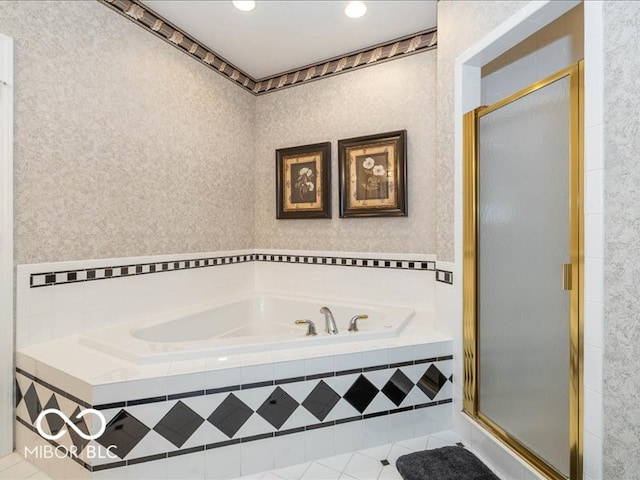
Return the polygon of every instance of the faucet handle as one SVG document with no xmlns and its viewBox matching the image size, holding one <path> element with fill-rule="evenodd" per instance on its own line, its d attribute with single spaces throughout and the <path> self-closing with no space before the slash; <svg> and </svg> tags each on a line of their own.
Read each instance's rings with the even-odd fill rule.
<svg viewBox="0 0 640 480">
<path fill-rule="evenodd" d="M 308 325 L 306 336 L 316 336 L 317 334 L 314 322 L 310 320 L 306 319 L 295 320 L 295 325 Z"/>
<path fill-rule="evenodd" d="M 359 314 L 361 315 L 356 315 L 352 317 L 349 323 L 349 326 L 348 331 L 351 332 L 356 332 L 359 330 L 357 325 L 357 321 L 359 320 L 363 320 L 368 318 L 368 315 L 364 314 Z"/>
</svg>

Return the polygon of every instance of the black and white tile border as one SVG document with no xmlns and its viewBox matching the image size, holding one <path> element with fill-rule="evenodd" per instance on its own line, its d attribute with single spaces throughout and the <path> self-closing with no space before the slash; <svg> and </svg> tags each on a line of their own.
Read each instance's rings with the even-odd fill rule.
<svg viewBox="0 0 640 480">
<path fill-rule="evenodd" d="M 375 268 L 398 269 L 422 271 L 436 271 L 436 261 L 411 260 L 373 259 L 350 257 L 316 256 L 253 253 L 242 255 L 224 256 L 182 260 L 166 260 L 154 262 L 122 265 L 110 265 L 80 269 L 34 273 L 30 274 L 30 288 L 50 286 L 151 274 L 190 269 L 221 266 L 256 261 L 267 262 L 307 264 Z"/>
<path fill-rule="evenodd" d="M 452 285 L 453 283 L 453 272 L 437 269 L 436 270 L 436 281 Z"/>
<path fill-rule="evenodd" d="M 115 445 L 119 460 L 99 465 L 91 465 L 81 456 L 68 456 L 90 472 L 121 467 L 238 444 L 271 438 L 432 407 L 451 403 L 452 355 L 356 369 L 329 372 L 303 377 L 277 379 L 273 381 L 190 392 L 181 392 L 163 396 L 129 400 L 93 406 L 19 368 L 16 368 L 16 421 L 36 434 L 35 420 L 44 408 L 61 408 L 71 418 L 75 418 L 81 407 L 103 411 L 108 420 L 105 432 L 96 442 L 102 446 Z M 167 447 L 157 446 L 157 437 L 147 435 L 152 429 L 177 448 L 140 457 L 129 454 L 138 443 L 152 442 L 142 450 L 149 452 Z M 215 442 L 192 446 L 187 441 L 206 422 L 218 432 Z M 155 404 L 166 410 L 153 425 L 147 425 L 133 415 L 147 404 Z M 268 422 L 268 430 L 253 435 L 241 435 L 242 427 L 253 421 L 263 425 Z M 300 409 L 311 421 L 301 425 L 287 425 L 287 421 Z M 250 407 L 240 392 L 255 389 L 260 399 L 249 402 L 260 407 Z M 71 433 L 70 440 L 80 454 L 89 443 Z M 51 434 L 57 433 L 64 425 L 54 424 L 46 417 Z M 82 432 L 90 433 L 87 425 L 82 417 L 75 424 Z M 211 398 L 204 413 L 197 397 Z M 334 377 L 345 377 L 347 382 L 331 382 Z M 331 417 L 331 412 L 337 408 L 344 413 Z M 307 387 L 304 395 L 300 396 L 301 387 L 306 381 Z M 54 441 L 49 441 L 55 447 L 59 445 Z"/>
<path fill-rule="evenodd" d="M 347 266 L 371 268 L 403 269 L 433 271 L 436 270 L 436 261 L 407 260 L 379 259 L 371 259 L 352 257 L 311 256 L 297 255 L 269 254 L 262 254 L 258 253 L 256 260 L 270 262 L 299 263 L 323 265 Z"/>
<path fill-rule="evenodd" d="M 38 415 L 45 409 L 52 408 L 58 409 L 64 413 L 70 418 L 75 418 L 80 411 L 91 407 L 90 403 L 75 396 L 39 378 L 28 372 L 16 367 L 15 380 L 15 403 L 16 421 L 37 435 L 40 436 L 35 426 Z M 65 439 L 77 448 L 77 452 L 82 452 L 89 442 L 83 439 L 72 430 L 68 430 L 71 437 Z M 69 448 L 60 451 L 65 452 L 66 456 L 88 470 L 92 468 L 90 464 L 84 461 L 87 460 L 79 455 L 71 455 Z M 80 430 L 87 434 L 89 433 L 86 422 L 82 418 L 73 422 Z M 47 419 L 46 423 L 50 426 L 50 433 L 55 434 L 64 424 L 55 425 L 55 433 L 54 428 Z M 45 440 L 55 448 L 62 446 L 62 444 L 52 440 Z"/>
<path fill-rule="evenodd" d="M 121 265 L 112 265 L 97 267 L 50 272 L 34 273 L 30 274 L 30 288 L 107 279 L 159 273 L 180 270 L 209 267 L 250 262 L 256 259 L 256 254 L 247 254 L 245 255 L 226 256 L 181 260 L 166 260 L 155 262 Z"/>
<path fill-rule="evenodd" d="M 171 23 L 142 3 L 135 0 L 98 0 L 103 4 L 124 16 L 138 25 L 241 87 L 255 95 L 259 95 L 329 77 L 334 75 L 437 48 L 437 29 L 426 30 L 324 61 L 295 70 L 256 80 Z"/>
</svg>

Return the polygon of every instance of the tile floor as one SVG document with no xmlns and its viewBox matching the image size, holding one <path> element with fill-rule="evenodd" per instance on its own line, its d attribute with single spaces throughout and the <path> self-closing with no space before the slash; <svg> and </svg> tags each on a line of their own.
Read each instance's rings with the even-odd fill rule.
<svg viewBox="0 0 640 480">
<path fill-rule="evenodd" d="M 456 444 L 460 439 L 454 432 L 446 431 L 426 436 L 418 437 L 389 444 L 325 458 L 314 461 L 250 475 L 236 480 L 403 480 L 395 467 L 395 463 L 398 457 L 416 451 Z M 50 478 L 17 454 L 13 453 L 0 459 L 0 480 L 50 480 Z"/>
<path fill-rule="evenodd" d="M 403 480 L 395 466 L 396 461 L 400 456 L 425 449 L 432 449 L 455 444 L 461 440 L 456 433 L 449 431 L 444 431 L 427 436 L 419 437 L 375 447 L 338 455 L 296 465 L 242 477 L 236 480 Z"/>
<path fill-rule="evenodd" d="M 13 453 L 0 458 L 0 480 L 50 480 L 50 478 L 16 453 Z"/>
</svg>

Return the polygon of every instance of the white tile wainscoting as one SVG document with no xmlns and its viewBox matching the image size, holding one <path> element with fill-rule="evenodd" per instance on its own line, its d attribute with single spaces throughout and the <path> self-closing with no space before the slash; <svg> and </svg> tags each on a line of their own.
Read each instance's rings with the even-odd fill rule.
<svg viewBox="0 0 640 480">
<path fill-rule="evenodd" d="M 52 478 L 141 478 L 161 465 L 168 478 L 183 474 L 187 467 L 196 469 L 195 478 L 230 478 L 411 438 L 451 428 L 453 367 L 451 339 L 437 330 L 433 316 L 436 279 L 436 258 L 426 255 L 291 251 L 237 251 L 135 258 L 110 259 L 18 266 L 18 317 L 16 450 L 48 444 L 33 428 L 37 416 L 44 408 L 59 408 L 71 419 L 83 408 L 94 407 L 105 415 L 107 428 L 104 438 L 120 446 L 120 457 L 110 460 L 98 441 L 83 442 L 76 434 L 63 435 L 59 445 L 83 451 L 75 460 L 28 458 Z M 377 305 L 411 306 L 417 313 L 397 337 L 321 346 L 149 364 L 132 363 L 78 343 L 79 333 L 255 291 Z M 54 431 L 64 425 L 47 416 L 42 424 Z M 89 458 L 87 444 L 95 447 L 101 458 Z M 77 426 L 86 432 L 93 425 L 77 420 Z M 450 282 L 453 278 L 444 272 L 439 281 Z"/>
<path fill-rule="evenodd" d="M 255 291 L 284 292 L 319 298 L 412 307 L 419 310 L 433 311 L 436 261 L 434 255 L 418 255 L 382 253 L 244 250 L 140 257 L 101 259 L 41 264 L 19 265 L 17 271 L 17 300 L 16 349 L 121 323 L 235 295 L 248 294 Z M 368 267 L 358 264 L 368 260 L 372 263 Z M 199 259 L 203 259 L 201 266 L 194 263 Z M 149 266 L 153 266 L 155 273 L 149 272 Z M 206 258 L 211 264 L 204 264 Z"/>
<path fill-rule="evenodd" d="M 436 332 L 425 332 L 416 325 L 407 327 L 406 335 L 397 338 L 343 345 L 342 352 L 336 346 L 248 355 L 239 358 L 227 357 L 235 367 L 221 369 L 218 359 L 178 362 L 148 366 L 118 360 L 67 339 L 31 347 L 18 353 L 17 366 L 16 449 L 52 478 L 157 478 L 158 468 L 167 474 L 166 478 L 181 478 L 187 468 L 191 478 L 230 478 L 425 435 L 452 428 L 452 343 Z M 73 419 L 84 407 L 99 410 L 107 421 L 105 433 L 98 439 L 88 442 L 71 433 L 58 440 L 64 452 L 76 447 L 80 453 L 77 459 L 42 459 L 30 452 L 48 443 L 35 432 L 34 421 L 44 408 L 57 408 Z M 88 364 L 102 378 L 116 381 L 94 384 L 87 382 Z M 56 434 L 63 425 L 48 416 L 43 424 L 47 433 Z M 87 434 L 95 426 L 78 420 L 75 425 Z M 116 445 L 117 458 L 109 458 L 105 446 Z M 117 381 L 124 370 L 137 380 Z M 268 362 L 279 355 L 283 356 L 279 362 Z"/>
</svg>

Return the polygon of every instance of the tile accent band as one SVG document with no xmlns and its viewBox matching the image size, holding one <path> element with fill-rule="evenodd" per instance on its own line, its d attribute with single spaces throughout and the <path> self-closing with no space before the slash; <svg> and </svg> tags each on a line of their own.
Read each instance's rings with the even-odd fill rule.
<svg viewBox="0 0 640 480">
<path fill-rule="evenodd" d="M 444 384 L 453 380 L 452 375 L 447 378 L 442 375 L 434 364 L 434 362 L 443 361 L 452 361 L 452 355 L 427 358 L 402 363 L 403 366 L 418 365 L 423 365 L 427 363 L 432 363 L 420 381 L 412 381 L 416 386 L 425 379 L 431 370 L 435 368 L 435 373 L 442 378 L 436 381 L 438 384 L 437 389 L 433 395 L 428 395 L 431 401 L 420 403 L 368 413 L 364 413 L 364 409 L 371 403 L 373 397 L 369 398 L 361 409 L 348 398 L 357 382 L 371 383 L 361 374 L 346 394 L 338 394 L 345 399 L 361 412 L 362 414 L 328 421 L 318 422 L 284 430 L 279 430 L 279 426 L 272 424 L 277 430 L 256 435 L 250 435 L 212 443 L 204 445 L 195 446 L 163 452 L 157 452 L 153 454 L 142 457 L 129 458 L 106 464 L 96 466 L 92 466 L 86 463 L 76 456 L 69 454 L 69 450 L 67 450 L 67 456 L 81 465 L 85 468 L 91 471 L 97 471 L 105 469 L 111 469 L 151 461 L 208 450 L 239 443 L 246 443 L 264 439 L 271 438 L 329 427 L 356 421 L 363 421 L 372 418 L 380 417 L 441 405 L 452 403 L 452 398 L 445 398 L 438 400 L 434 400 L 434 397 Z M 172 395 L 163 396 L 109 404 L 102 407 L 105 409 L 121 409 L 126 406 L 138 405 L 160 401 L 167 401 Z M 42 385 L 58 394 L 67 396 L 65 392 L 59 389 L 19 368 L 16 368 L 16 373 Z M 403 376 L 398 369 L 388 381 L 384 388 L 375 388 L 376 391 L 385 394 L 389 400 L 399 406 L 400 402 L 393 399 L 393 395 L 386 391 L 389 386 L 397 375 Z M 17 413 L 16 420 L 34 433 L 38 433 L 31 424 Z M 346 371 L 358 373 L 365 369 L 355 369 L 332 372 L 328 372 L 328 376 L 339 376 L 340 373 Z M 379 371 L 380 367 L 391 370 L 395 369 L 394 364 L 385 364 L 374 368 Z M 261 415 L 268 421 L 267 417 L 259 412 L 263 407 L 256 409 L 253 406 L 254 413 Z M 21 394 L 17 399 L 16 406 L 22 399 L 26 399 L 29 394 L 27 391 L 27 396 Z M 304 402 L 297 404 L 295 408 L 304 405 L 312 414 L 313 412 Z M 39 399 L 38 410 L 46 397 L 42 398 L 38 392 Z M 32 412 L 31 407 L 27 406 L 29 413 L 32 417 L 36 412 Z M 58 443 L 50 441 L 49 443 L 57 447 Z M 209 418 L 209 421 L 217 427 L 219 426 Z M 193 394 L 202 391 L 193 391 L 186 393 Z M 404 391 L 404 398 L 408 395 L 409 391 Z M 224 432 L 231 437 L 235 434 Z M 420 387 L 426 395 L 428 393 L 421 387 Z M 96 410 L 101 406 L 95 406 Z M 155 431 L 159 427 L 156 424 Z M 274 392 L 279 390 L 278 386 Z M 303 377 L 299 377 L 303 382 Z M 274 385 L 275 381 L 270 383 Z M 257 384 L 248 384 L 252 386 Z M 142 439 L 140 438 L 136 443 Z"/>
<path fill-rule="evenodd" d="M 326 422 L 296 428 L 229 440 L 193 447 L 181 450 L 177 450 L 109 463 L 91 466 L 76 456 L 69 455 L 67 456 L 89 471 L 93 472 L 129 466 L 167 458 L 175 456 L 199 452 L 232 445 L 304 432 L 326 427 L 330 427 L 355 421 L 361 421 L 368 418 L 384 416 L 441 405 L 452 403 L 453 399 L 446 399 L 437 401 L 430 402 L 409 407 L 398 408 L 367 415 L 359 415 L 345 419 Z M 39 435 L 36 428 L 20 417 L 16 417 L 17 421 L 31 431 Z M 60 445 L 52 440 L 46 440 L 55 447 Z"/>
<path fill-rule="evenodd" d="M 16 420 L 22 425 L 37 435 L 45 440 L 55 448 L 60 447 L 60 444 L 53 440 L 44 439 L 39 433 L 35 427 L 34 427 L 27 421 L 16 415 Z M 85 462 L 80 458 L 76 456 L 70 454 L 69 450 L 66 450 L 66 456 L 80 465 L 86 469 L 91 472 L 92 466 Z M 124 466 L 125 462 L 116 462 L 121 463 L 123 464 L 117 466 Z"/>
<path fill-rule="evenodd" d="M 255 95 L 259 95 L 306 83 L 361 68 L 437 48 L 437 29 L 429 29 L 326 60 L 297 69 L 256 80 L 248 74 L 232 64 L 142 3 L 136 0 L 100 0 L 98 1 L 194 59 L 207 67 L 220 74 L 237 85 Z"/>
<path fill-rule="evenodd" d="M 243 390 L 247 390 L 269 386 L 276 386 L 334 377 L 345 375 L 349 375 L 373 371 L 400 368 L 402 366 L 408 366 L 452 360 L 454 355 L 443 356 L 404 362 L 401 364 L 385 364 L 372 367 L 366 367 L 311 375 L 298 377 L 291 379 L 283 379 L 210 389 L 190 392 L 171 394 L 164 396 L 158 396 L 97 405 L 90 407 L 97 410 L 101 410 L 152 403 L 157 403 L 164 402 L 169 400 L 222 393 L 229 393 Z M 447 379 L 453 383 L 452 375 Z"/>
<path fill-rule="evenodd" d="M 453 272 L 444 270 L 436 269 L 436 281 L 452 285 L 453 283 Z"/>
<path fill-rule="evenodd" d="M 15 371 L 20 374 L 35 382 L 68 399 L 86 408 L 92 408 L 91 404 L 61 389 L 43 380 L 36 377 L 28 372 L 27 372 L 17 367 L 16 366 Z"/>
<path fill-rule="evenodd" d="M 127 465 L 131 465 L 178 455 L 183 454 L 193 453 L 197 451 L 208 450 L 240 443 L 247 443 L 253 441 L 277 437 L 314 430 L 320 428 L 331 427 L 345 423 L 364 420 L 371 415 L 359 415 L 346 419 L 343 421 L 338 420 L 320 423 L 292 429 L 268 433 L 209 444 L 199 447 L 194 447 L 187 449 L 192 451 L 182 453 L 180 450 L 156 455 L 122 461 L 90 467 L 88 464 L 84 464 L 93 471 L 97 471 L 107 469 L 118 468 Z M 408 411 L 415 410 L 452 403 L 452 399 L 439 400 L 409 407 L 398 408 L 386 411 L 376 412 L 375 417 L 391 415 Z"/>
<path fill-rule="evenodd" d="M 210 389 L 185 392 L 179 392 L 162 396 L 135 399 L 92 405 L 45 381 L 36 377 L 18 367 L 14 368 L 16 372 L 45 387 L 87 408 L 93 408 L 97 410 L 101 410 L 146 404 L 164 402 L 170 400 L 238 391 L 267 386 L 275 386 L 340 376 L 348 374 L 363 373 L 380 370 L 398 368 L 402 366 L 406 366 L 452 360 L 454 355 L 448 355 L 403 362 L 399 364 L 386 364 L 347 370 L 335 371 L 299 377 L 275 380 L 258 384 L 247 384 Z M 451 375 L 449 382 L 453 380 Z"/>
<path fill-rule="evenodd" d="M 251 254 L 176 260 L 166 260 L 153 262 L 121 265 L 108 265 L 97 267 L 34 273 L 30 274 L 30 288 L 49 286 L 126 277 L 198 268 L 213 267 L 254 261 L 284 263 L 292 263 L 355 267 L 397 269 L 427 271 L 436 271 L 436 261 L 410 260 L 378 259 L 365 258 L 275 254 L 251 253 Z"/>
</svg>

